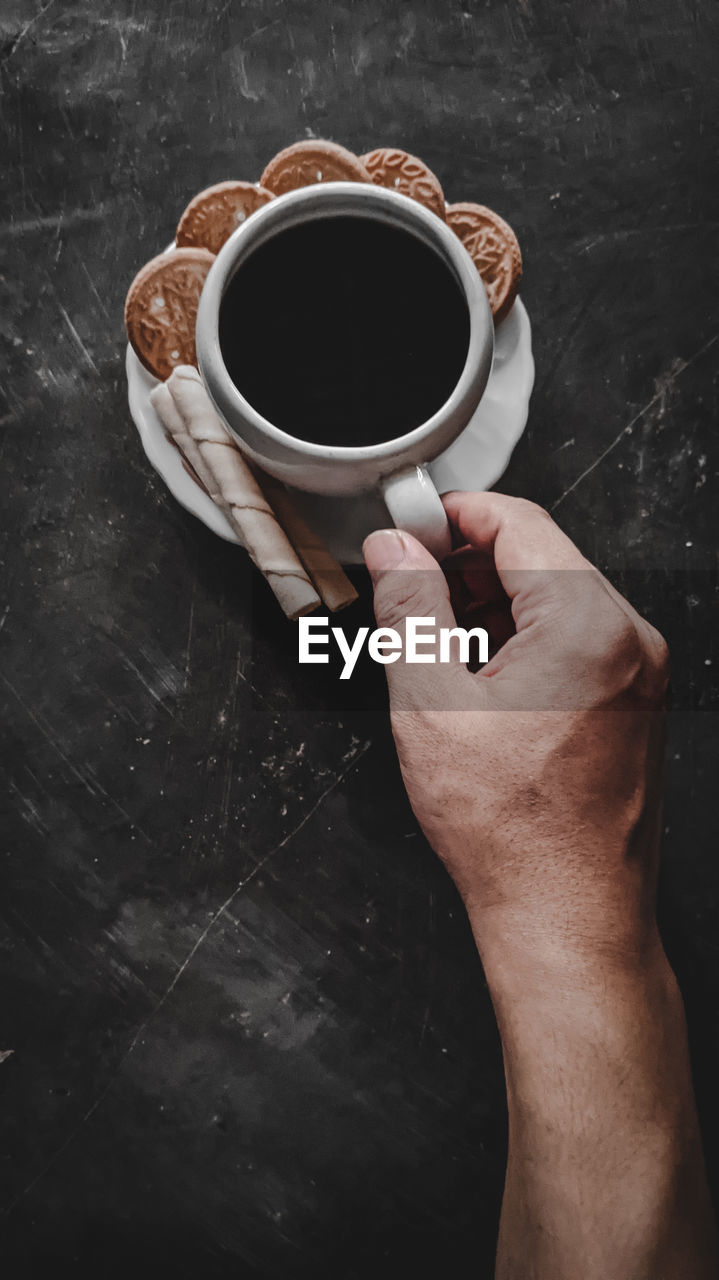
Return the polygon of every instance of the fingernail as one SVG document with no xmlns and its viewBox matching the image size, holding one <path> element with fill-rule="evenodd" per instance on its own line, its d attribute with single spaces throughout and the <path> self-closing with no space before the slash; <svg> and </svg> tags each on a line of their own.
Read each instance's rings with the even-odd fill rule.
<svg viewBox="0 0 719 1280">
<path fill-rule="evenodd" d="M 368 570 L 374 579 L 376 575 L 392 569 L 398 568 L 406 560 L 406 546 L 402 532 L 396 529 L 381 529 L 370 534 L 365 540 L 363 546 L 363 553 Z"/>
</svg>

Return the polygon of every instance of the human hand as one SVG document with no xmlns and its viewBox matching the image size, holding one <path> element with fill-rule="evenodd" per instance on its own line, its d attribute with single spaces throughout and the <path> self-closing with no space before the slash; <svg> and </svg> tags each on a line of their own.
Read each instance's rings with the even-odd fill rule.
<svg viewBox="0 0 719 1280">
<path fill-rule="evenodd" d="M 497 494 L 449 494 L 444 502 L 461 549 L 444 562 L 463 623 L 484 625 L 499 648 L 485 668 L 473 674 L 459 661 L 420 668 L 400 661 L 387 668 L 393 728 L 404 780 L 415 814 L 463 896 L 486 965 L 525 950 L 530 964 L 570 954 L 573 961 L 628 963 L 657 945 L 654 904 L 662 771 L 663 708 L 668 654 L 663 639 L 610 585 L 538 506 Z M 434 617 L 438 628 L 457 626 L 446 577 L 426 550 L 408 534 L 382 530 L 366 539 L 365 558 L 373 577 L 377 623 L 401 631 L 407 616 Z"/>
<path fill-rule="evenodd" d="M 716 1276 L 718 1252 L 694 1106 L 682 1002 L 658 936 L 654 907 L 661 797 L 663 724 L 668 652 L 662 639 L 598 573 L 543 511 L 531 504 L 495 494 L 453 494 L 444 503 L 461 548 L 440 567 L 416 540 L 395 530 L 375 533 L 365 542 L 365 558 L 373 577 L 377 624 L 402 632 L 407 617 L 435 618 L 435 628 L 483 624 L 497 648 L 489 663 L 473 675 L 458 658 L 446 665 L 414 666 L 401 659 L 388 668 L 392 721 L 403 776 L 415 814 L 463 896 L 485 968 L 502 1040 L 509 1114 L 509 1155 L 497 1253 L 497 1280 L 662 1276 L 666 1280 Z"/>
</svg>

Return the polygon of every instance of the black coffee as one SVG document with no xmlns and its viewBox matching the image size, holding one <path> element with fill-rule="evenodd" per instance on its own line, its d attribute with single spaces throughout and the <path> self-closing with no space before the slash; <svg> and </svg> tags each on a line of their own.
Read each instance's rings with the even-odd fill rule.
<svg viewBox="0 0 719 1280">
<path fill-rule="evenodd" d="M 219 332 L 222 354 L 231 379 L 253 407 L 276 426 L 301 439 L 326 445 L 361 446 L 392 439 L 420 426 L 445 403 L 460 377 L 468 349 L 469 319 L 465 298 L 451 271 L 434 251 L 410 233 L 360 217 L 332 216 L 285 230 L 261 247 L 238 269 L 221 304 Z"/>
</svg>

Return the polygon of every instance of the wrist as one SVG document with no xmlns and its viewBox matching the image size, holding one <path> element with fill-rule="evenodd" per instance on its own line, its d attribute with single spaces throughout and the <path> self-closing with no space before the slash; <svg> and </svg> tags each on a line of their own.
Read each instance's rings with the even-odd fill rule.
<svg viewBox="0 0 719 1280">
<path fill-rule="evenodd" d="M 651 1144 L 654 1160 L 673 1150 L 677 1133 L 693 1131 L 693 1108 L 683 1004 L 679 988 L 657 935 L 656 945 L 631 959 L 574 950 L 558 955 L 555 949 L 541 957 L 506 953 L 501 964 L 490 963 L 487 975 L 504 1052 L 510 1115 L 529 1133 L 538 1118 L 550 1129 L 563 1133 L 570 1146 L 576 1140 L 583 1151 L 588 1140 L 604 1144 L 607 1112 L 618 1133 L 635 1144 Z"/>
<path fill-rule="evenodd" d="M 535 1099 L 540 1109 L 551 1111 L 553 1102 L 566 1125 L 564 1089 L 578 1098 L 585 1090 L 621 1093 L 624 1105 L 634 1089 L 669 1119 L 691 1094 L 686 1067 L 686 1030 L 682 997 L 654 925 L 649 938 L 633 949 L 587 947 L 551 938 L 537 939 L 525 932 L 505 939 L 504 946 L 480 947 L 504 1050 L 510 1098 Z M 557 1072 L 560 1067 L 565 1087 L 557 1088 Z"/>
<path fill-rule="evenodd" d="M 619 918 L 607 911 L 589 927 L 567 927 L 558 911 L 543 914 L 503 909 L 492 912 L 469 910 L 470 922 L 493 998 L 511 1000 L 521 995 L 530 996 L 535 1003 L 544 1004 L 565 993 L 611 991 L 616 988 L 640 990 L 648 984 L 674 981 L 659 935 L 655 919 Z"/>
<path fill-rule="evenodd" d="M 518 1044 L 546 1036 L 567 1036 L 569 1040 L 630 1041 L 684 1019 L 683 1004 L 678 986 L 657 934 L 654 946 L 639 949 L 633 954 L 556 948 L 518 953 L 516 948 L 506 948 L 500 961 L 494 956 L 485 963 L 485 972 L 504 1041 L 509 1035 Z"/>
</svg>

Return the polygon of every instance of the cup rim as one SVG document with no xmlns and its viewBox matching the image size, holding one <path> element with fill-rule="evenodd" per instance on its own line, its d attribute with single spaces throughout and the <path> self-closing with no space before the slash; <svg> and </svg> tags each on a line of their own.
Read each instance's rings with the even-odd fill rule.
<svg viewBox="0 0 719 1280">
<path fill-rule="evenodd" d="M 478 271 L 467 250 L 449 226 L 417 201 L 391 189 L 354 182 L 329 182 L 300 188 L 274 198 L 254 213 L 226 240 L 210 269 L 201 294 L 196 323 L 196 346 L 199 370 L 212 401 L 238 439 L 252 449 L 252 443 L 232 421 L 242 421 L 252 433 L 266 438 L 282 449 L 290 449 L 309 462 L 368 460 L 395 462 L 398 454 L 413 450 L 454 421 L 454 438 L 459 435 L 480 401 L 490 374 L 494 348 L 494 325 L 486 291 Z M 464 366 L 450 396 L 429 419 L 410 431 L 375 444 L 355 446 L 321 444 L 304 440 L 276 426 L 255 409 L 234 383 L 224 363 L 219 340 L 219 322 L 222 299 L 238 269 L 255 250 L 281 232 L 309 220 L 345 215 L 380 219 L 418 236 L 440 253 L 458 281 L 468 309 L 469 336 Z"/>
</svg>

